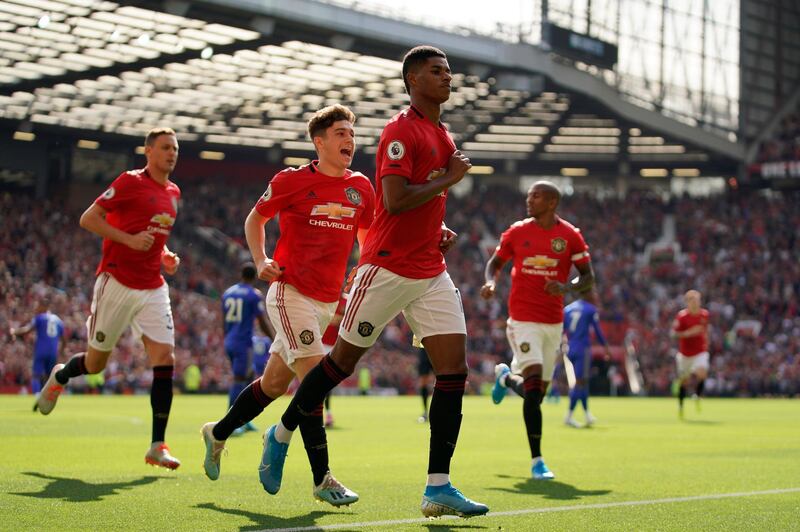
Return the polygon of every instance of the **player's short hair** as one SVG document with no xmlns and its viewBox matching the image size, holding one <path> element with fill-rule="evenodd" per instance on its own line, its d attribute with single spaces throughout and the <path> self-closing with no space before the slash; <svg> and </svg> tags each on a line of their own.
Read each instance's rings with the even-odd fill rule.
<svg viewBox="0 0 800 532">
<path fill-rule="evenodd" d="M 558 204 L 560 203 L 561 197 L 561 192 L 559 188 L 553 183 L 549 181 L 545 180 L 536 181 L 532 186 L 531 184 L 530 191 L 537 187 L 544 189 L 545 193 L 551 197 L 556 199 Z"/>
<path fill-rule="evenodd" d="M 242 265 L 241 274 L 242 279 L 249 282 L 255 280 L 257 271 L 255 265 L 251 262 L 247 262 Z"/>
<path fill-rule="evenodd" d="M 422 45 L 413 48 L 406 53 L 403 59 L 402 68 L 402 75 L 405 87 L 407 93 L 410 94 L 410 88 L 407 79 L 407 75 L 412 69 L 415 70 L 425 63 L 431 57 L 440 57 L 447 59 L 446 54 L 441 50 L 435 47 L 428 45 Z"/>
<path fill-rule="evenodd" d="M 694 289 L 689 289 L 684 295 L 684 299 L 688 299 L 692 297 L 696 297 L 699 300 L 701 298 L 701 294 L 698 290 Z"/>
<path fill-rule="evenodd" d="M 169 135 L 176 136 L 175 132 L 172 128 L 164 127 L 158 127 L 150 130 L 147 134 L 145 138 L 145 146 L 152 146 L 158 137 L 164 135 Z"/>
<path fill-rule="evenodd" d="M 346 120 L 352 124 L 356 122 L 356 115 L 347 107 L 340 104 L 336 104 L 317 110 L 308 122 L 307 130 L 309 137 L 312 141 L 315 137 L 320 136 L 337 121 Z"/>
</svg>

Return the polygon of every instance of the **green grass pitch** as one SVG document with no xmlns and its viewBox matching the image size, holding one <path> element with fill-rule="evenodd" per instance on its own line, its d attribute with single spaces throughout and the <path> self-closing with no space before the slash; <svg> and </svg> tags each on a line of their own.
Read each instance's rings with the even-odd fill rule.
<svg viewBox="0 0 800 532">
<path fill-rule="evenodd" d="M 510 396 L 499 407 L 487 397 L 465 397 L 463 425 L 452 469 L 452 481 L 469 497 L 490 505 L 490 515 L 468 520 L 445 519 L 430 521 L 421 519 L 419 505 L 426 476 L 428 426 L 415 422 L 421 410 L 418 397 L 333 397 L 336 427 L 329 431 L 332 472 L 362 498 L 356 505 L 339 509 L 313 501 L 311 477 L 299 433 L 289 450 L 281 493 L 270 497 L 256 479 L 262 439 L 257 432 L 229 440 L 220 480 L 211 483 L 202 472 L 203 447 L 198 431 L 204 422 L 220 418 L 226 407 L 225 396 L 175 396 L 167 438 L 174 455 L 184 462 L 176 473 L 143 464 L 150 437 L 149 396 L 63 396 L 53 413 L 46 417 L 31 412 L 32 397 L 0 396 L 0 530 L 265 530 L 269 529 L 422 530 L 800 530 L 800 400 L 704 400 L 701 414 L 689 403 L 685 422 L 678 421 L 674 399 L 591 399 L 591 406 L 600 423 L 592 429 L 571 429 L 562 424 L 566 404 L 544 404 L 544 456 L 557 478 L 551 482 L 533 481 L 519 398 Z M 262 429 L 276 421 L 287 403 L 284 398 L 268 408 L 255 422 Z"/>
</svg>

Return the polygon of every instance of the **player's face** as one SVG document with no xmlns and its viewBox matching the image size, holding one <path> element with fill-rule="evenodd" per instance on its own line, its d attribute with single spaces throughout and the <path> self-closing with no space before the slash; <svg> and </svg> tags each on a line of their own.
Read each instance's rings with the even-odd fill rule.
<svg viewBox="0 0 800 532">
<path fill-rule="evenodd" d="M 354 127 L 348 120 L 341 120 L 334 123 L 326 130 L 323 135 L 314 140 L 320 159 L 339 168 L 345 169 L 349 167 L 352 162 L 356 146 Z"/>
<path fill-rule="evenodd" d="M 554 200 L 551 195 L 545 189 L 538 187 L 532 187 L 529 191 L 526 202 L 528 216 L 537 217 L 547 212 L 554 207 Z"/>
<path fill-rule="evenodd" d="M 164 173 L 169 174 L 174 170 L 178 157 L 178 142 L 174 135 L 163 134 L 156 137 L 152 145 L 145 147 L 145 153 L 148 164 L 152 166 L 157 170 Z"/>
<path fill-rule="evenodd" d="M 439 104 L 446 102 L 449 98 L 451 90 L 452 74 L 448 63 L 445 58 L 434 56 L 427 59 L 425 64 L 421 66 L 415 74 L 415 83 L 412 90 L 417 94 L 433 101 Z"/>
<path fill-rule="evenodd" d="M 690 311 L 695 311 L 700 308 L 700 297 L 698 293 L 694 292 L 691 292 L 685 295 L 685 300 L 687 307 Z"/>
</svg>

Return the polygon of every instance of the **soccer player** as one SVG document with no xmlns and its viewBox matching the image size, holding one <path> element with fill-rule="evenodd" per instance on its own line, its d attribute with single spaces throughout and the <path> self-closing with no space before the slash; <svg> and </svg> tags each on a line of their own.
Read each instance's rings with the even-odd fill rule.
<svg viewBox="0 0 800 532">
<path fill-rule="evenodd" d="M 161 266 L 169 276 L 176 272 L 180 263 L 179 257 L 168 249 L 166 244 L 177 215 L 180 190 L 169 178 L 178 158 L 178 143 L 175 132 L 169 128 L 151 129 L 145 138 L 145 154 L 147 161 L 145 168 L 123 172 L 86 210 L 79 219 L 81 227 L 103 238 L 102 258 L 98 268 L 90 315 L 87 320 L 88 344 L 86 352 L 73 355 L 67 363 L 55 366 L 38 400 L 39 411 L 46 416 L 52 411 L 60 394 L 70 378 L 102 371 L 122 333 L 131 325 L 135 335 L 141 339 L 153 370 L 151 394 L 152 420 L 152 444 L 145 456 L 146 463 L 171 469 L 179 468 L 181 462 L 173 457 L 164 441 L 173 396 L 174 330 L 168 287 L 161 273 Z"/>
<path fill-rule="evenodd" d="M 252 378 L 253 352 L 253 331 L 254 321 L 257 320 L 262 331 L 267 336 L 274 337 L 274 331 L 267 321 L 261 292 L 253 286 L 256 276 L 255 264 L 245 263 L 241 271 L 241 281 L 227 288 L 222 296 L 222 307 L 225 351 L 231 363 L 233 382 L 229 390 L 229 408 L 233 406 L 235 400 L 248 383 L 248 377 Z M 239 435 L 247 431 L 257 431 L 252 422 L 248 422 L 233 433 Z"/>
<path fill-rule="evenodd" d="M 555 477 L 546 465 L 541 454 L 542 422 L 541 402 L 548 383 L 545 379 L 552 375 L 556 355 L 562 338 L 563 296 L 567 291 L 582 292 L 590 289 L 594 281 L 588 250 L 579 230 L 555 214 L 561 198 L 559 188 L 547 181 L 538 181 L 530 187 L 526 201 L 528 218 L 512 224 L 502 235 L 496 250 L 486 265 L 485 282 L 481 289 L 481 296 L 487 300 L 495 294 L 497 277 L 506 263 L 513 260 L 511 291 L 509 297 L 509 315 L 506 332 L 513 354 L 511 369 L 505 364 L 498 364 L 495 368 L 496 379 L 491 399 L 498 405 L 503 399 L 509 386 L 523 398 L 523 413 L 532 459 L 531 473 L 534 479 L 547 480 Z M 580 275 L 571 282 L 567 282 L 573 264 Z"/>
<path fill-rule="evenodd" d="M 677 370 L 678 375 L 677 380 L 679 407 L 679 417 L 683 418 L 684 411 L 683 406 L 687 391 L 687 382 L 693 377 L 696 382 L 694 397 L 697 411 L 701 410 L 699 400 L 702 395 L 709 366 L 708 337 L 709 315 L 708 311 L 701 307 L 701 293 L 696 290 L 688 290 L 684 296 L 686 307 L 678 313 L 673 323 L 671 332 L 672 336 L 678 339 L 678 351 L 676 356 Z"/>
<path fill-rule="evenodd" d="M 298 168 L 289 168 L 276 174 L 246 219 L 245 234 L 260 279 L 271 282 L 266 298 L 269 317 L 276 326 L 276 337 L 263 375 L 244 389 L 222 420 L 203 425 L 202 432 L 206 446 L 205 473 L 212 480 L 217 480 L 220 470 L 220 453 L 233 430 L 255 418 L 274 400 L 284 394 L 295 375 L 302 380 L 324 355 L 322 333 L 335 313 L 348 260 L 355 240 L 361 245 L 374 217 L 375 192 L 368 178 L 349 169 L 355 149 L 354 114 L 345 106 L 333 105 L 317 111 L 308 122 L 308 133 L 320 159 Z M 345 487 L 332 476 L 328 464 L 327 440 L 322 417 L 322 395 L 312 406 L 300 427 L 313 473 L 315 498 L 337 506 L 350 504 L 358 500 L 358 495 Z M 279 215 L 280 234 L 272 259 L 266 255 L 264 226 L 272 218 Z M 264 480 L 269 471 L 263 464 L 258 473 L 265 489 L 274 494 L 278 490 Z"/>
<path fill-rule="evenodd" d="M 443 254 L 455 243 L 455 234 L 443 224 L 448 189 L 460 181 L 471 166 L 467 157 L 458 151 L 446 127 L 440 121 L 441 107 L 450 97 L 452 76 L 445 53 L 433 47 L 421 46 L 412 49 L 404 56 L 402 73 L 412 105 L 391 118 L 381 134 L 376 156 L 376 193 L 378 198 L 375 222 L 368 233 L 347 307 L 334 348 L 304 379 L 278 425 L 271 428 L 265 440 L 263 462 L 267 467 L 264 478 L 276 493 L 280 486 L 284 460 L 293 431 L 307 419 L 328 392 L 353 373 L 360 358 L 375 342 L 386 324 L 401 311 L 430 356 L 436 377 L 430 411 L 431 434 L 427 484 L 421 506 L 422 514 L 428 517 L 452 514 L 468 517 L 487 513 L 488 507 L 468 499 L 450 484 L 449 471 L 461 423 L 462 400 L 467 376 L 465 320 L 458 291 L 447 272 Z"/>
<path fill-rule="evenodd" d="M 564 423 L 569 426 L 578 428 L 582 426 L 572 417 L 578 401 L 581 402 L 585 415 L 586 426 L 591 426 L 596 422 L 596 418 L 591 414 L 588 408 L 588 382 L 591 363 L 590 328 L 594 330 L 597 341 L 605 348 L 606 359 L 610 359 L 610 351 L 602 331 L 596 306 L 596 297 L 594 289 L 581 294 L 579 299 L 569 304 L 564 310 L 564 317 L 563 328 L 568 341 L 568 347 L 567 356 L 573 367 L 575 378 L 575 384 L 569 393 L 569 409 Z"/>
<path fill-rule="evenodd" d="M 65 344 L 65 329 L 61 319 L 49 310 L 49 301 L 47 297 L 42 297 L 37 304 L 34 318 L 27 324 L 18 328 L 11 328 L 9 332 L 12 337 L 23 337 L 35 329 L 35 338 L 31 386 L 32 393 L 37 394 L 41 391 L 43 385 L 47 379 L 56 363 L 58 355 L 64 356 Z M 34 410 L 38 408 L 38 403 L 34 405 Z"/>
<path fill-rule="evenodd" d="M 429 357 L 423 346 L 418 349 L 418 360 L 417 367 L 419 382 L 419 392 L 423 405 L 423 413 L 418 419 L 418 423 L 423 423 L 428 422 L 429 416 L 428 400 L 429 398 L 429 389 L 432 378 L 433 370 Z"/>
</svg>

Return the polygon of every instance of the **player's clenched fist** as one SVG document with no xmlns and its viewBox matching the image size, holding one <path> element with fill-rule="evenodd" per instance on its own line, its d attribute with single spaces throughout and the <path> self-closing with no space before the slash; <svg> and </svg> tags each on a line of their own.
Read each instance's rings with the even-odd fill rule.
<svg viewBox="0 0 800 532">
<path fill-rule="evenodd" d="M 493 280 L 489 282 L 487 282 L 481 287 L 480 292 L 481 297 L 487 300 L 494 296 L 496 288 L 496 284 Z"/>
<path fill-rule="evenodd" d="M 277 278 L 282 273 L 279 264 L 275 261 L 269 258 L 266 258 L 257 265 L 258 278 L 265 281 L 270 282 Z"/>
<path fill-rule="evenodd" d="M 447 174 L 452 179 L 454 184 L 461 180 L 466 173 L 472 166 L 468 157 L 458 150 L 455 150 L 451 156 L 448 162 Z"/>
<path fill-rule="evenodd" d="M 154 237 L 152 234 L 145 230 L 130 236 L 126 245 L 132 249 L 140 251 L 146 251 L 150 249 L 154 242 Z"/>
<path fill-rule="evenodd" d="M 162 255 L 162 263 L 167 274 L 171 275 L 175 274 L 179 266 L 180 262 L 180 257 L 176 253 L 172 252 L 164 252 Z"/>
</svg>

